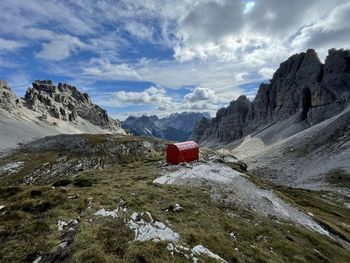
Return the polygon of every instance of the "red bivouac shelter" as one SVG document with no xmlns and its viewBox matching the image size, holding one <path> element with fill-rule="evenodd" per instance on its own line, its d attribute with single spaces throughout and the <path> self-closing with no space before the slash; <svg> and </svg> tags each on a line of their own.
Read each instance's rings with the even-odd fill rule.
<svg viewBox="0 0 350 263">
<path fill-rule="evenodd" d="M 179 143 L 169 144 L 167 148 L 167 162 L 171 164 L 178 164 L 184 162 L 191 162 L 199 159 L 199 147 L 197 143 L 193 141 L 186 141 L 188 142 L 183 142 Z"/>
</svg>

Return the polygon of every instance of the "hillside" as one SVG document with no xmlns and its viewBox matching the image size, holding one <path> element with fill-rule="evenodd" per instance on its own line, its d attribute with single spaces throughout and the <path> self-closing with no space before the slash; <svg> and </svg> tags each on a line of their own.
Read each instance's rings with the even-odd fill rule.
<svg viewBox="0 0 350 263">
<path fill-rule="evenodd" d="M 348 226 L 350 222 L 349 198 L 339 194 L 278 187 L 269 184 L 246 171 L 246 166 L 231 155 L 224 155 L 202 148 L 200 162 L 186 165 L 168 166 L 164 164 L 165 142 L 154 138 L 111 135 L 61 135 L 46 137 L 22 146 L 0 160 L 0 256 L 1 262 L 227 262 L 308 262 L 313 261 L 346 262 L 350 260 L 349 246 L 350 236 Z"/>
<path fill-rule="evenodd" d="M 349 195 L 349 184 L 350 168 L 348 160 L 350 159 L 349 144 L 350 137 L 349 130 L 350 121 L 349 116 L 350 88 L 350 50 L 329 50 L 325 65 L 320 62 L 314 50 L 309 50 L 305 53 L 296 54 L 280 65 L 269 84 L 261 84 L 255 99 L 251 102 L 244 96 L 239 97 L 226 108 L 219 110 L 214 119 L 203 119 L 197 124 L 192 137 L 203 145 L 216 149 L 227 149 L 238 158 L 246 162 L 252 171 L 279 184 L 295 187 L 301 187 L 311 189 L 331 189 L 344 192 Z"/>
<path fill-rule="evenodd" d="M 119 121 L 111 119 L 103 109 L 92 103 L 89 97 L 86 93 L 82 93 L 73 86 L 60 83 L 56 86 L 50 81 L 38 81 L 33 82 L 32 87 L 27 90 L 24 98 L 17 97 L 5 81 L 0 81 L 0 120 L 1 124 L 0 135 L 0 151 L 10 148 L 16 147 L 20 143 L 49 135 L 64 133 L 115 133 L 126 134 L 122 128 Z"/>
<path fill-rule="evenodd" d="M 185 141 L 190 138 L 194 128 L 195 124 L 204 117 L 211 117 L 208 113 L 182 112 L 184 113 L 175 113 L 163 118 L 159 118 L 155 115 L 151 116 L 145 116 L 137 117 L 129 116 L 126 120 L 122 122 L 122 127 L 130 132 L 135 135 L 139 135 L 152 136 L 164 139 L 175 141 Z"/>
</svg>

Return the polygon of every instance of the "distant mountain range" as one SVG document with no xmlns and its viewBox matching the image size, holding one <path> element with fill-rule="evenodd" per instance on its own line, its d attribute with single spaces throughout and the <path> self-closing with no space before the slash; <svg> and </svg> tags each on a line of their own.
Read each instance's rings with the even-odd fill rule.
<svg viewBox="0 0 350 263">
<path fill-rule="evenodd" d="M 129 117 L 124 121 L 122 123 L 122 127 L 134 135 L 143 135 L 156 137 L 174 141 L 183 141 L 188 140 L 191 136 L 194 127 L 196 123 L 202 119 L 203 117 L 208 118 L 210 117 L 209 113 L 184 112 L 182 113 L 176 113 L 164 118 L 159 118 L 153 114 L 153 116 Z"/>
</svg>

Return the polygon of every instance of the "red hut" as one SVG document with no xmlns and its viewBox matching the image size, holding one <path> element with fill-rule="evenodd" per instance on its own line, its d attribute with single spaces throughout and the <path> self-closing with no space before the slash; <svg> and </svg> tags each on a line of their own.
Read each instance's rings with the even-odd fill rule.
<svg viewBox="0 0 350 263">
<path fill-rule="evenodd" d="M 199 159 L 199 147 L 197 143 L 193 141 L 186 141 L 188 142 L 183 142 L 179 143 L 169 144 L 167 148 L 167 162 L 171 164 L 178 164 L 182 162 L 191 162 Z"/>
</svg>

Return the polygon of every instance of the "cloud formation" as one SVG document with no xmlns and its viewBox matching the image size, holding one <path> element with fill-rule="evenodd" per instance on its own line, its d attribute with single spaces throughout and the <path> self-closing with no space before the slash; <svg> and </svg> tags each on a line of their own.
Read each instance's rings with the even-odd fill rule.
<svg viewBox="0 0 350 263">
<path fill-rule="evenodd" d="M 215 92 L 212 90 L 207 88 L 197 87 L 190 93 L 186 95 L 185 95 L 184 99 L 190 102 L 209 101 L 216 103 L 218 99 L 217 98 Z"/>
<path fill-rule="evenodd" d="M 2 24 L 0 30 L 0 72 L 5 77 L 14 75 L 8 70 L 16 65 L 23 65 L 21 69 L 28 78 L 42 74 L 71 80 L 87 86 L 94 82 L 112 82 L 129 81 L 143 83 L 152 83 L 155 90 L 149 89 L 135 90 L 134 86 L 121 90 L 115 83 L 114 101 L 118 101 L 117 105 L 154 105 L 154 111 L 180 109 L 179 102 L 186 109 L 214 109 L 244 93 L 253 98 L 256 87 L 249 90 L 243 89 L 242 85 L 269 80 L 280 63 L 293 54 L 304 51 L 309 48 L 316 48 L 323 60 L 330 48 L 350 48 L 350 4 L 348 0 L 295 0 L 291 1 L 271 0 L 177 0 L 170 1 L 156 0 L 103 0 L 99 1 L 89 0 L 34 0 L 30 1 L 14 0 L 1 0 L 0 5 L 2 12 Z M 181 90 L 185 87 L 197 87 L 183 96 L 180 102 L 173 95 L 168 95 L 170 90 Z M 93 94 L 98 94 L 98 87 L 94 87 Z"/>
<path fill-rule="evenodd" d="M 62 36 L 58 36 L 53 40 L 48 43 L 44 43 L 42 46 L 42 50 L 35 55 L 35 58 L 39 59 L 48 60 L 58 61 L 63 60 L 69 57 L 75 52 L 79 49 L 82 49 L 87 46 L 82 42 L 81 42 L 79 38 L 68 35 L 64 35 Z"/>
<path fill-rule="evenodd" d="M 172 99 L 170 97 L 166 96 L 166 91 L 163 89 L 152 86 L 151 87 L 141 92 L 132 92 L 120 91 L 116 92 L 113 94 L 113 98 L 109 103 L 110 105 L 114 105 L 116 106 L 126 104 L 146 104 L 165 105 L 171 103 L 172 103 Z"/>
</svg>

